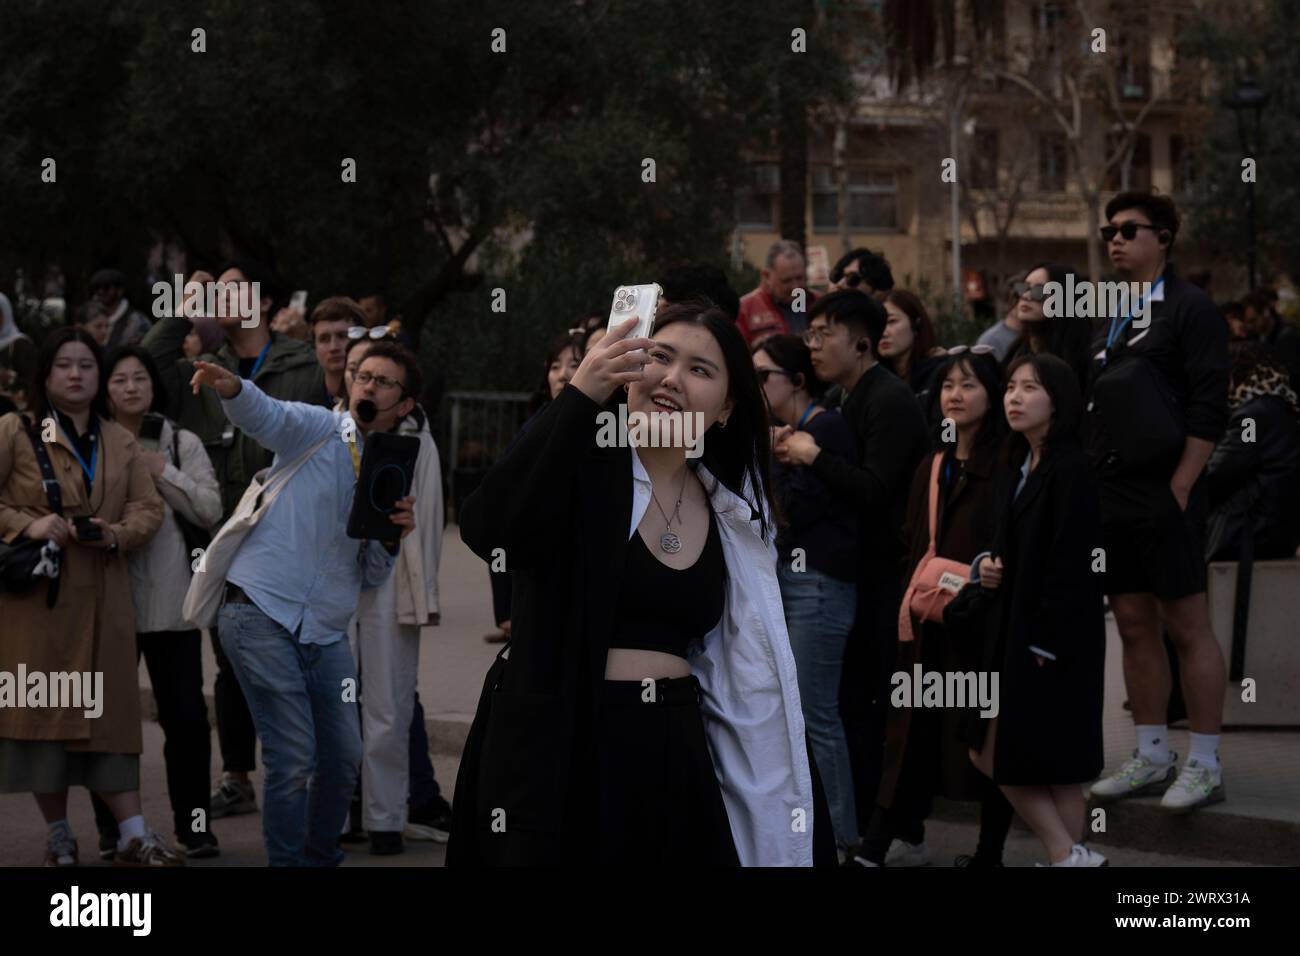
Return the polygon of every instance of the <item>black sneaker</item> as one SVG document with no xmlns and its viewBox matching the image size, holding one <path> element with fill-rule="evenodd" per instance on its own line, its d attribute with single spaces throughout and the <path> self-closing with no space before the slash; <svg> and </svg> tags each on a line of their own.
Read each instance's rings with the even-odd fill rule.
<svg viewBox="0 0 1300 956">
<path fill-rule="evenodd" d="M 401 832 L 396 831 L 369 831 L 370 855 L 383 856 L 397 855 L 404 852 L 404 846 Z"/>
<path fill-rule="evenodd" d="M 99 852 L 99 856 L 102 861 L 109 861 L 113 860 L 116 854 L 119 837 L 119 833 L 102 830 L 99 833 L 99 840 L 98 844 Z"/>
<path fill-rule="evenodd" d="M 219 844 L 214 834 L 203 832 L 205 833 L 188 833 L 178 838 L 178 843 L 185 856 L 190 859 L 214 858 L 220 855 Z"/>
<path fill-rule="evenodd" d="M 441 806 L 433 806 L 418 808 L 411 808 L 408 812 L 408 819 L 402 834 L 409 839 L 420 841 L 430 841 L 443 844 L 448 842 L 451 829 L 451 808 L 444 801 Z"/>
</svg>

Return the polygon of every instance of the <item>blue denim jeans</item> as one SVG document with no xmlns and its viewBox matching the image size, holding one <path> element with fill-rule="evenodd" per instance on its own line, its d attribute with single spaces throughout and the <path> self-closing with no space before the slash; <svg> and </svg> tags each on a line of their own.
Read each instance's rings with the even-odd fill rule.
<svg viewBox="0 0 1300 956">
<path fill-rule="evenodd" d="M 777 570 L 789 636 L 796 664 L 799 690 L 807 732 L 827 796 L 836 843 L 844 848 L 855 844 L 859 837 L 849 753 L 839 706 L 839 694 L 845 649 L 854 618 L 857 597 L 855 583 L 839 580 L 810 568 L 793 572 L 784 560 Z"/>
<path fill-rule="evenodd" d="M 357 676 L 350 647 L 345 637 L 329 645 L 303 644 L 253 604 L 224 604 L 218 617 L 221 642 L 245 695 L 264 752 L 263 833 L 270 866 L 336 866 L 344 859 L 338 843 L 360 772 L 362 745 L 357 703 L 344 700 L 343 682 L 350 678 L 355 689 Z"/>
</svg>

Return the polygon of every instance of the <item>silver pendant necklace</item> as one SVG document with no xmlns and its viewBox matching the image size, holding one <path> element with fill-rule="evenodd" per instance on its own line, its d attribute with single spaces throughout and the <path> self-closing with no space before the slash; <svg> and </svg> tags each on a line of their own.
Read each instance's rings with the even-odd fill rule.
<svg viewBox="0 0 1300 956">
<path fill-rule="evenodd" d="M 687 474 L 684 470 L 680 491 L 671 519 L 660 505 L 652 487 L 652 498 L 666 521 L 667 526 L 659 541 L 661 550 L 669 554 L 675 554 L 681 550 L 681 542 L 679 536 L 671 530 L 673 521 L 679 517 L 680 506 L 682 502 Z"/>
</svg>

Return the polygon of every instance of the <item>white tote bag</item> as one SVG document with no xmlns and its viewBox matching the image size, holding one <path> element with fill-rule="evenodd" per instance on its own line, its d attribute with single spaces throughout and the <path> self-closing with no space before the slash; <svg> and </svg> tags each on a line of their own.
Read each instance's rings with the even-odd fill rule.
<svg viewBox="0 0 1300 956">
<path fill-rule="evenodd" d="M 196 627 L 210 629 L 215 626 L 225 587 L 226 577 L 236 554 L 246 537 L 262 518 L 291 478 L 332 437 L 332 433 L 278 470 L 273 469 L 261 479 L 256 476 L 244 493 L 231 517 L 220 529 L 202 556 L 197 570 L 192 576 L 182 607 L 183 618 Z"/>
</svg>

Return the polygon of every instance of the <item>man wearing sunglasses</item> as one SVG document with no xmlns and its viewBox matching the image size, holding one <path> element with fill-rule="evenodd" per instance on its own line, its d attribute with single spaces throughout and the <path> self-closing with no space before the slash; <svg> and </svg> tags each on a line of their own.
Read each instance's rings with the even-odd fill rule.
<svg viewBox="0 0 1300 956">
<path fill-rule="evenodd" d="M 1099 801 L 1162 793 L 1162 807 L 1181 813 L 1225 798 L 1218 749 L 1226 677 L 1223 656 L 1211 630 L 1207 604 L 1204 553 L 1207 512 L 1204 468 L 1227 423 L 1227 325 L 1206 293 L 1179 277 L 1167 260 L 1180 223 L 1176 208 L 1167 196 L 1128 191 L 1113 198 L 1105 208 L 1109 223 L 1100 230 L 1116 273 L 1128 283 L 1150 283 L 1148 319 L 1132 318 L 1144 310 L 1135 302 L 1101 322 L 1094 339 L 1093 374 L 1089 397 L 1090 450 L 1101 489 L 1106 588 L 1122 640 L 1126 685 L 1133 712 L 1138 746 L 1132 759 L 1091 788 Z M 1169 747 L 1166 711 L 1171 690 L 1170 664 L 1162 643 L 1162 620 L 1178 653 L 1191 728 L 1190 755 L 1176 775 L 1177 756 Z"/>
<path fill-rule="evenodd" d="M 888 261 L 883 256 L 861 247 L 847 252 L 836 264 L 829 274 L 832 290 L 847 289 L 855 289 L 877 298 L 894 288 L 894 282 Z"/>
</svg>

